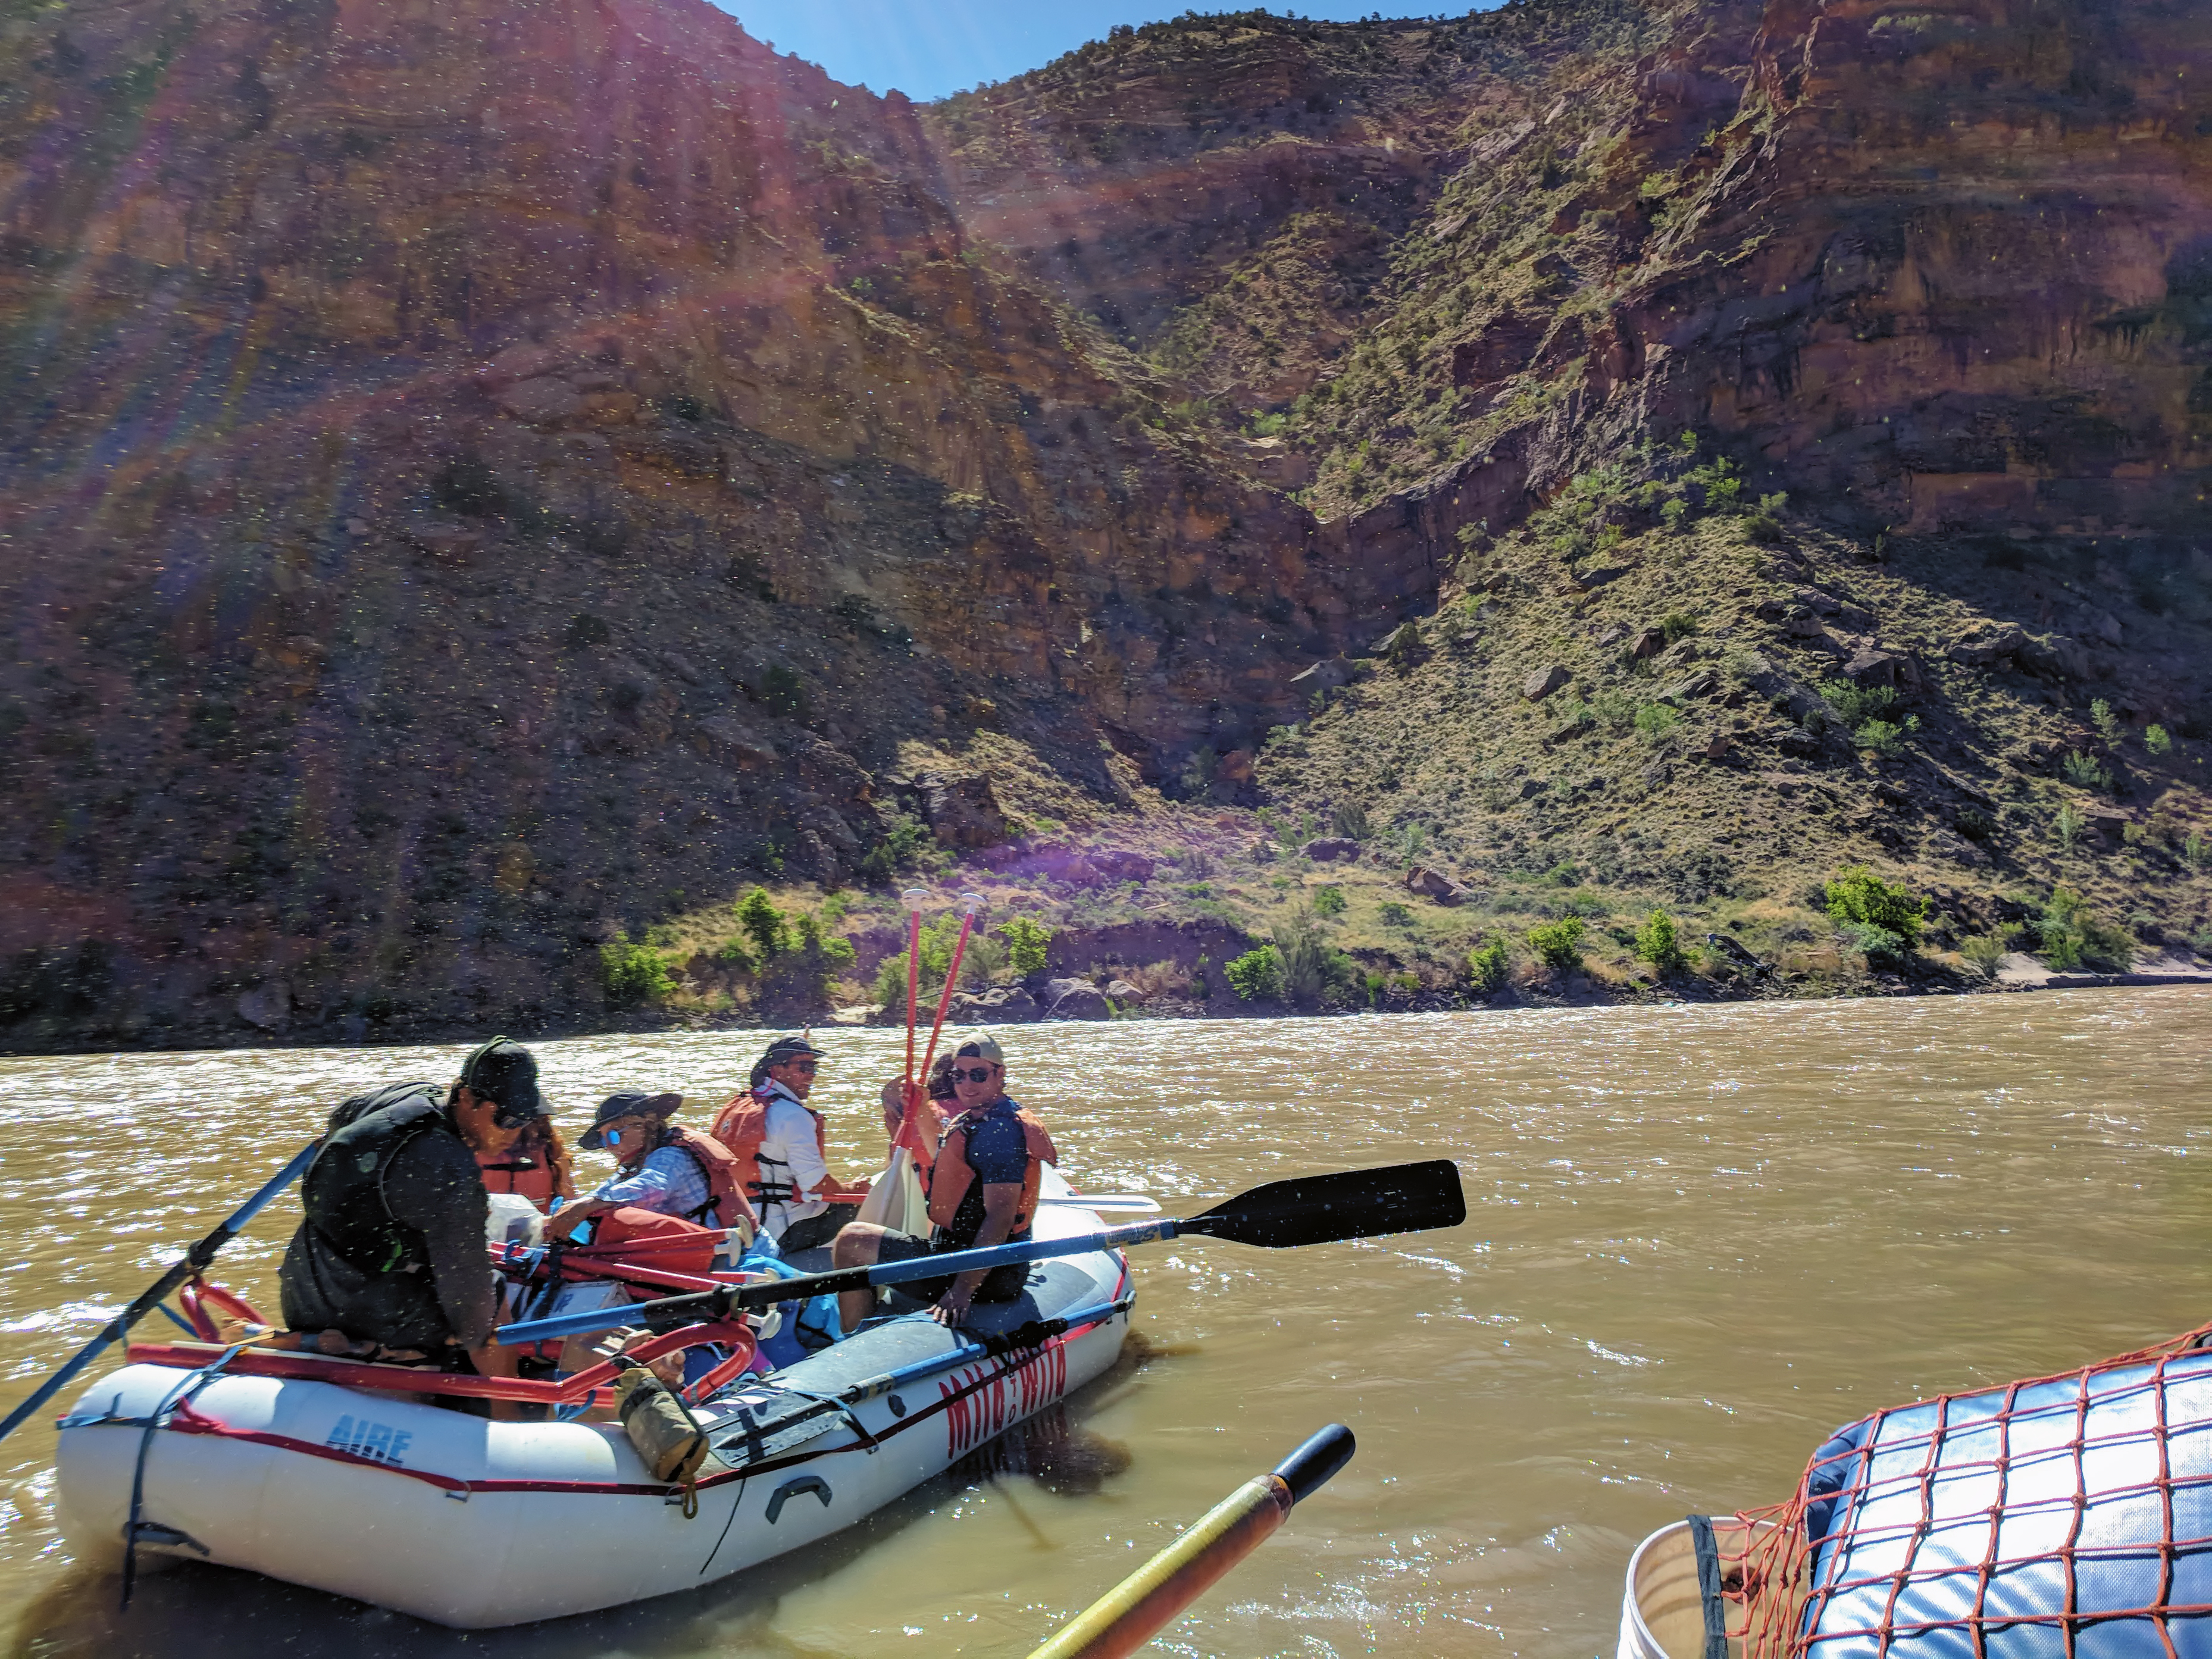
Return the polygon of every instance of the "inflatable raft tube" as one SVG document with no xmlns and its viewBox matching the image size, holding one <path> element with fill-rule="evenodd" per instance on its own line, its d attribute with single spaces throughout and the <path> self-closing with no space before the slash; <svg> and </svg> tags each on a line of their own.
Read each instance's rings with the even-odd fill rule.
<svg viewBox="0 0 2212 1659">
<path fill-rule="evenodd" d="M 700 1481 L 696 1516 L 686 1519 L 681 1492 L 653 1480 L 617 1425 L 496 1422 L 328 1383 L 133 1364 L 92 1385 L 63 1423 L 58 1461 L 59 1513 L 66 1545 L 81 1561 L 118 1566 L 135 1517 L 140 1571 L 171 1559 L 211 1560 L 462 1628 L 495 1627 L 573 1614 L 696 1588 L 817 1541 L 867 1516 L 1107 1370 L 1127 1332 L 1128 1267 L 1117 1252 L 1035 1263 L 1022 1299 L 975 1307 L 963 1337 L 920 1312 L 891 1319 L 783 1370 L 741 1379 L 697 1409 L 729 1471 Z M 974 1359 L 844 1407 L 828 1399 L 856 1383 L 949 1355 L 971 1340 L 1090 1309 L 1102 1316 L 1042 1346 Z M 1037 1237 L 1071 1237 L 1098 1230 L 1093 1213 L 1054 1205 L 1039 1212 Z M 1048 1191 L 1067 1189 L 1048 1171 Z"/>
</svg>

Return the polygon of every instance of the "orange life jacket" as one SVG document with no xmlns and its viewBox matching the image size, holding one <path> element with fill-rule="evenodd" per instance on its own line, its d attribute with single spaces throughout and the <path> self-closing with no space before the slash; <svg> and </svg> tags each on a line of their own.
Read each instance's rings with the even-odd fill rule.
<svg viewBox="0 0 2212 1659">
<path fill-rule="evenodd" d="M 765 1161 L 778 1174 L 763 1175 L 760 1151 L 765 1139 L 770 1097 L 765 1091 L 746 1091 L 732 1098 L 716 1116 L 709 1133 L 732 1157 L 743 1189 L 763 1205 L 805 1202 L 809 1195 L 798 1191 L 790 1177 L 787 1165 L 772 1158 Z M 811 1118 L 817 1146 L 826 1164 L 826 1129 L 820 1114 L 798 1102 Z"/>
<path fill-rule="evenodd" d="M 555 1194 L 555 1173 L 541 1161 L 534 1161 L 530 1168 L 521 1168 L 513 1153 L 477 1153 L 477 1161 L 483 1182 L 489 1193 L 520 1194 L 542 1211 L 547 1207 Z"/>
<path fill-rule="evenodd" d="M 757 1220 L 743 1188 L 738 1159 L 718 1139 L 683 1125 L 666 1123 L 661 1145 L 680 1146 L 698 1162 L 709 1186 L 709 1204 L 681 1218 L 697 1224 L 707 1224 L 709 1214 L 720 1214 L 720 1225 L 727 1228 Z"/>
<path fill-rule="evenodd" d="M 475 1155 L 486 1190 L 494 1194 L 513 1194 L 524 1196 L 542 1211 L 547 1209 L 554 1197 L 574 1198 L 573 1183 L 556 1162 L 550 1133 L 534 1133 L 527 1127 L 506 1153 L 480 1152 Z"/>
<path fill-rule="evenodd" d="M 966 1157 L 969 1128 L 992 1108 L 984 1106 L 963 1114 L 955 1121 L 942 1146 L 929 1181 L 927 1213 L 935 1227 L 947 1227 L 957 1218 L 962 1202 L 976 1176 Z M 1056 1150 L 1042 1124 L 1026 1109 L 1017 1106 L 1014 1115 L 1024 1130 L 1026 1156 L 1021 1200 L 1009 1237 L 1018 1236 L 1030 1229 L 1036 1206 L 1043 1164 L 1057 1163 Z"/>
</svg>

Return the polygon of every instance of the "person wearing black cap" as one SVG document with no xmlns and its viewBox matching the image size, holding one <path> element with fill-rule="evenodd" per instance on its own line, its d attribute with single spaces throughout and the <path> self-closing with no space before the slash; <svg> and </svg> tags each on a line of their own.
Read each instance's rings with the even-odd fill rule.
<svg viewBox="0 0 2212 1659">
<path fill-rule="evenodd" d="M 316 1333 L 325 1348 L 356 1351 L 365 1346 L 384 1355 L 420 1354 L 450 1370 L 512 1375 L 513 1351 L 488 1348 L 496 1309 L 495 1281 L 484 1252 L 489 1203 L 476 1155 L 508 1151 L 523 1127 L 543 1114 L 534 1056 L 507 1038 L 497 1037 L 471 1052 L 449 1090 L 425 1081 L 392 1085 L 347 1101 L 331 1114 L 326 1135 L 302 1182 L 303 1221 L 288 1247 L 278 1276 L 283 1318 L 293 1331 Z"/>
<path fill-rule="evenodd" d="M 712 1134 L 735 1155 L 745 1189 L 757 1200 L 763 1228 L 787 1255 L 827 1244 L 858 1212 L 858 1204 L 831 1201 L 820 1194 L 837 1186 L 826 1162 L 826 1128 L 820 1115 L 806 1103 L 823 1054 L 805 1035 L 771 1041 L 752 1074 L 752 1088 L 727 1103 L 714 1121 Z"/>
<path fill-rule="evenodd" d="M 617 1174 L 578 1201 L 563 1206 L 547 1225 L 548 1238 L 568 1237 L 585 1220 L 622 1208 L 645 1210 L 710 1229 L 750 1228 L 754 1218 L 739 1183 L 736 1158 L 719 1141 L 670 1121 L 684 1103 L 681 1094 L 627 1091 L 607 1096 L 579 1143 L 583 1149 L 614 1151 L 619 1164 Z"/>
</svg>

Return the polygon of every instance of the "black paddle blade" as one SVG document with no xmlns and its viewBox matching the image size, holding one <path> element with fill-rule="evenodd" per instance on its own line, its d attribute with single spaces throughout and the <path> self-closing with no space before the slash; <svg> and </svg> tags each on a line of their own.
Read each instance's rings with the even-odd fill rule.
<svg viewBox="0 0 2212 1659">
<path fill-rule="evenodd" d="M 1178 1225 L 1180 1234 L 1197 1233 L 1266 1248 L 1287 1248 L 1459 1225 L 1466 1220 L 1466 1206 L 1458 1170 L 1453 1161 L 1437 1160 L 1286 1180 L 1259 1186 Z"/>
</svg>

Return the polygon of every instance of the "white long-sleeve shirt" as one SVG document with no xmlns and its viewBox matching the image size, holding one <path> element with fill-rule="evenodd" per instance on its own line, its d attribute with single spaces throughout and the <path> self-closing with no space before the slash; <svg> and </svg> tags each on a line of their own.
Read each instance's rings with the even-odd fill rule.
<svg viewBox="0 0 2212 1659">
<path fill-rule="evenodd" d="M 786 1182 L 802 1194 L 811 1194 L 831 1179 L 817 1139 L 816 1120 L 812 1113 L 781 1085 L 770 1080 L 763 1139 L 757 1156 L 763 1183 Z M 761 1206 L 761 1225 L 778 1240 L 787 1228 L 829 1209 L 827 1200 L 806 1195 L 797 1201 L 772 1201 Z"/>
</svg>

